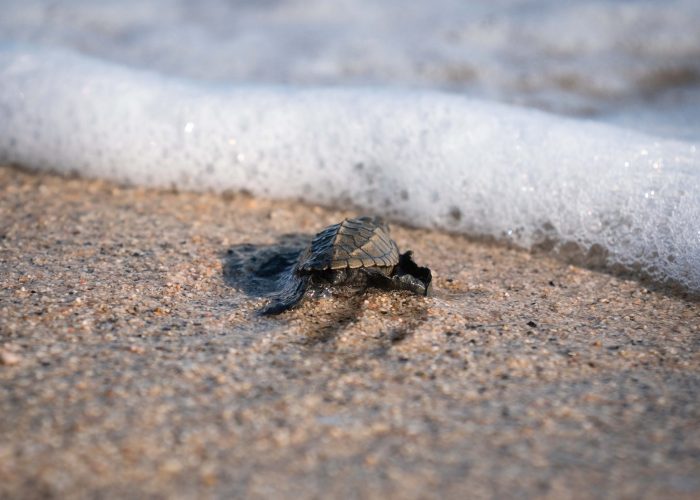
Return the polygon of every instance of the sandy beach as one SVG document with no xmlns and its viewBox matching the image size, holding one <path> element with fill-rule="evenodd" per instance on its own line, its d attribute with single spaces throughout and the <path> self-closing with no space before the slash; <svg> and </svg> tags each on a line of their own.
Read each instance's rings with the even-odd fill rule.
<svg viewBox="0 0 700 500">
<path fill-rule="evenodd" d="M 0 180 L 0 497 L 5 498 L 232 498 L 495 498 L 699 498 L 700 490 L 700 304 L 679 295 L 646 288 L 638 282 L 571 266 L 548 257 L 443 233 L 392 225 L 392 235 L 402 249 L 413 249 L 417 261 L 433 269 L 435 291 L 431 297 L 374 291 L 359 295 L 318 297 L 277 318 L 254 315 L 265 300 L 238 289 L 228 273 L 231 251 L 243 244 L 269 245 L 290 233 L 311 234 L 354 213 L 289 202 L 269 201 L 240 194 L 220 195 L 151 190 L 1 167 Z"/>
</svg>

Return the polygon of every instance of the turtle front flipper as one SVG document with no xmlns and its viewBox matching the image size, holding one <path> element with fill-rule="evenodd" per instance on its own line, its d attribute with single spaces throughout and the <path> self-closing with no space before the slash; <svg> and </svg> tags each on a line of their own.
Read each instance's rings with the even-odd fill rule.
<svg viewBox="0 0 700 500">
<path fill-rule="evenodd" d="M 431 288 L 432 276 L 431 270 L 427 267 L 418 266 L 413 260 L 411 251 L 407 251 L 399 256 L 399 263 L 396 268 L 392 277 L 393 282 L 396 289 L 413 291 L 414 293 L 427 296 Z"/>
<path fill-rule="evenodd" d="M 399 262 L 395 267 L 389 277 L 376 269 L 370 268 L 366 268 L 362 269 L 367 278 L 367 285 L 373 287 L 389 290 L 407 290 L 419 295 L 427 296 L 431 288 L 432 274 L 430 268 L 418 266 L 413 260 L 411 251 L 407 251 L 399 256 Z"/>
<path fill-rule="evenodd" d="M 363 270 L 367 278 L 367 286 L 387 290 L 404 290 L 412 292 L 418 295 L 427 296 L 430 288 L 430 277 L 424 282 L 425 276 L 422 278 L 407 273 L 388 276 L 380 272 L 369 269 L 370 270 Z"/>
<path fill-rule="evenodd" d="M 280 290 L 270 297 L 270 302 L 258 312 L 261 315 L 276 315 L 292 308 L 300 302 L 304 295 L 308 287 L 310 277 L 305 275 L 300 277 L 293 268 L 291 272 L 285 275 L 281 279 L 282 282 Z"/>
<path fill-rule="evenodd" d="M 430 289 L 430 283 L 427 284 L 414 276 L 409 274 L 403 274 L 405 275 L 391 277 L 393 288 L 397 290 L 407 290 L 419 295 L 427 296 Z"/>
</svg>

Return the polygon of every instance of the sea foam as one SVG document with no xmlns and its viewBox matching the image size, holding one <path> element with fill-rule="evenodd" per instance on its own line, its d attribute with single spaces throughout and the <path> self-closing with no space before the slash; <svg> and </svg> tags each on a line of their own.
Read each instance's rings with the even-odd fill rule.
<svg viewBox="0 0 700 500">
<path fill-rule="evenodd" d="M 497 0 L 436 0 L 408 3 L 403 0 L 204 0 L 193 2 L 178 0 L 74 0 L 66 1 L 26 0 L 0 0 L 0 42 L 23 43 L 38 47 L 62 48 L 98 59 L 196 81 L 225 84 L 360 85 L 439 90 L 572 115 L 583 115 L 670 138 L 700 139 L 700 93 L 697 88 L 700 71 L 700 4 L 697 0 Z"/>
<path fill-rule="evenodd" d="M 599 123 L 566 118 L 440 92 L 354 88 L 248 87 L 187 81 L 103 62 L 69 52 L 32 48 L 7 47 L 0 52 L 0 161 L 148 185 L 211 190 L 247 190 L 258 195 L 353 207 L 415 225 L 506 239 L 529 249 L 534 246 L 587 259 L 588 263 L 639 271 L 657 281 L 677 283 L 693 291 L 700 291 L 700 160 L 695 144 L 658 138 Z"/>
</svg>

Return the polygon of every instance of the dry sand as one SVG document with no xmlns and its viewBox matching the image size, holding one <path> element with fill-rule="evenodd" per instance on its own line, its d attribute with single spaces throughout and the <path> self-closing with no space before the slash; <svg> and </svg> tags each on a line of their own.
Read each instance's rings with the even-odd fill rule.
<svg viewBox="0 0 700 500">
<path fill-rule="evenodd" d="M 260 497 L 451 498 L 507 496 L 566 498 L 623 497 L 700 498 L 700 305 L 680 297 L 648 290 L 638 283 L 574 267 L 549 258 L 437 232 L 392 226 L 392 234 L 402 248 L 412 247 L 418 261 L 434 269 L 436 294 L 429 298 L 380 291 L 354 297 L 321 297 L 279 317 L 257 318 L 253 312 L 264 302 L 234 289 L 224 275 L 228 249 L 241 243 L 266 244 L 289 232 L 311 233 L 352 213 L 248 197 L 166 192 L 0 169 L 0 497 Z"/>
</svg>

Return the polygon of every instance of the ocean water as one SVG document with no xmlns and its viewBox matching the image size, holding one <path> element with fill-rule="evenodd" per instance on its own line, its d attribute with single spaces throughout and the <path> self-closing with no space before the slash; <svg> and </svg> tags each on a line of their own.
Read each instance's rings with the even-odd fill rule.
<svg viewBox="0 0 700 500">
<path fill-rule="evenodd" d="M 142 184 L 208 190 L 246 190 L 259 195 L 354 207 L 411 224 L 508 240 L 520 246 L 547 250 L 584 264 L 638 272 L 653 279 L 700 292 L 700 11 L 698 1 L 448 1 L 417 2 L 345 0 L 335 1 L 104 1 L 42 2 L 0 0 L 0 160 L 39 169 L 49 169 Z"/>
</svg>

